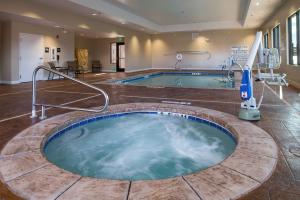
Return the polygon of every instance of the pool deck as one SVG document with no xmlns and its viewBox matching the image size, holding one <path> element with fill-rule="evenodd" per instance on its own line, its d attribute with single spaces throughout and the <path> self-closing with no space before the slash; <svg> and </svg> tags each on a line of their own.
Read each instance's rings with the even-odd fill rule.
<svg viewBox="0 0 300 200">
<path fill-rule="evenodd" d="M 285 100 L 281 101 L 270 88 L 266 88 L 264 101 L 261 110 L 263 116 L 261 121 L 253 123 L 263 129 L 271 135 L 276 142 L 279 148 L 279 154 L 277 167 L 272 177 L 260 187 L 241 199 L 246 200 L 279 200 L 300 199 L 300 157 L 290 152 L 291 148 L 300 146 L 300 120 L 299 116 L 300 108 L 300 98 L 298 94 L 299 90 L 290 87 L 284 89 Z M 203 89 L 161 88 L 152 88 L 117 85 L 106 85 L 98 84 L 96 85 L 108 91 L 112 104 L 132 103 L 137 102 L 159 103 L 166 101 L 188 102 L 195 106 L 207 108 L 235 115 L 238 113 L 240 100 L 239 99 L 238 91 L 223 90 L 219 92 Z M 0 101 L 1 105 L 0 110 L 0 146 L 1 148 L 18 133 L 39 121 L 38 119 L 30 119 L 31 103 L 31 83 L 25 83 L 18 85 L 0 85 Z M 59 81 L 42 81 L 38 83 L 39 94 L 38 101 L 43 102 L 63 104 L 86 107 L 97 106 L 104 101 L 94 91 L 81 86 L 76 85 L 66 80 Z M 86 76 L 85 80 L 91 83 L 99 82 L 113 78 L 123 78 L 129 75 L 135 75 L 145 73 L 144 71 L 139 73 L 111 73 L 100 75 L 90 74 Z M 3 199 L 20 199 L 8 190 L 6 186 L 0 185 L 0 197 Z M 68 111 L 57 109 L 52 109 L 47 112 L 48 117 L 67 112 Z M 173 199 L 164 195 L 168 188 L 161 187 L 161 196 L 153 196 L 153 199 Z M 80 187 L 85 187 L 88 183 L 87 179 Z M 260 96 L 259 88 L 255 93 Z M 127 187 L 127 184 L 121 187 Z M 169 184 L 177 184 L 173 182 Z"/>
</svg>

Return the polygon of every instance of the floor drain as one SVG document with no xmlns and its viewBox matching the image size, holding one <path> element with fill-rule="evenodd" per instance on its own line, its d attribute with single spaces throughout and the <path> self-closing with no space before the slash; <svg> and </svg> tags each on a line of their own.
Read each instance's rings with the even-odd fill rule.
<svg viewBox="0 0 300 200">
<path fill-rule="evenodd" d="M 290 147 L 289 150 L 289 152 L 293 154 L 295 156 L 300 157 L 300 147 Z"/>
</svg>

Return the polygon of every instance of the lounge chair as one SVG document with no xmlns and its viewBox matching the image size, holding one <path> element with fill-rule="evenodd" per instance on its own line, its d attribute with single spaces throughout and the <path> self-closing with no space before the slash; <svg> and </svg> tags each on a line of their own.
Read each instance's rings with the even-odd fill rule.
<svg viewBox="0 0 300 200">
<path fill-rule="evenodd" d="M 63 73 L 67 73 L 67 71 L 68 69 L 64 67 L 60 67 L 55 65 L 55 62 L 48 62 L 48 64 L 52 70 L 53 70 Z M 54 79 L 54 75 L 56 74 L 49 72 L 48 79 L 48 80 L 52 80 Z M 60 78 L 62 76 L 59 76 L 59 80 Z"/>
<path fill-rule="evenodd" d="M 96 60 L 92 61 L 92 71 L 93 73 L 97 73 L 101 72 L 102 66 L 102 65 L 100 61 L 101 60 Z"/>
<path fill-rule="evenodd" d="M 69 72 L 73 73 L 75 78 L 79 78 L 79 76 L 81 73 L 84 80 L 84 73 L 85 71 L 83 67 L 78 65 L 77 61 L 69 61 L 67 62 L 68 70 L 68 74 L 69 76 Z"/>
</svg>

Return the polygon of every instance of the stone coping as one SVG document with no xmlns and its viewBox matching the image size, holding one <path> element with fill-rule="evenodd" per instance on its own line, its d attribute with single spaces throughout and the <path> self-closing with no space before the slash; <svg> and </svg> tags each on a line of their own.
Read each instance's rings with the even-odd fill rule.
<svg viewBox="0 0 300 200">
<path fill-rule="evenodd" d="M 25 199 L 103 199 L 107 200 L 124 199 L 184 199 L 188 200 L 192 199 L 209 200 L 237 199 L 247 194 L 257 188 L 270 178 L 276 166 L 278 157 L 278 150 L 276 144 L 270 135 L 258 127 L 248 122 L 240 120 L 236 117 L 232 115 L 217 111 L 199 107 L 154 103 L 133 103 L 131 104 L 123 104 L 110 106 L 106 112 L 97 114 L 75 111 L 50 118 L 26 129 L 10 140 L 2 150 L 0 156 L 0 179 L 13 193 Z M 217 123 L 231 131 L 235 136 L 238 143 L 235 151 L 226 159 L 222 162 L 205 170 L 200 171 L 192 174 L 161 180 L 135 181 L 126 181 L 99 179 L 80 176 L 64 170 L 47 161 L 41 150 L 46 139 L 55 132 L 73 123 L 89 117 L 100 115 L 131 111 L 155 111 L 179 113 L 190 115 L 206 119 Z"/>
</svg>

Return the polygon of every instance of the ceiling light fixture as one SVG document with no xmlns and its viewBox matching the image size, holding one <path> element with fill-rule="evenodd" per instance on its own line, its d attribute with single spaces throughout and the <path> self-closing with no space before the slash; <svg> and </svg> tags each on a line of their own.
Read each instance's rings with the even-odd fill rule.
<svg viewBox="0 0 300 200">
<path fill-rule="evenodd" d="M 60 26 L 56 25 L 55 28 L 60 28 Z"/>
<path fill-rule="evenodd" d="M 256 6 L 259 6 L 260 4 L 260 2 L 256 2 Z"/>
<path fill-rule="evenodd" d="M 90 15 L 94 16 L 99 15 L 97 13 L 93 13 Z"/>
</svg>

